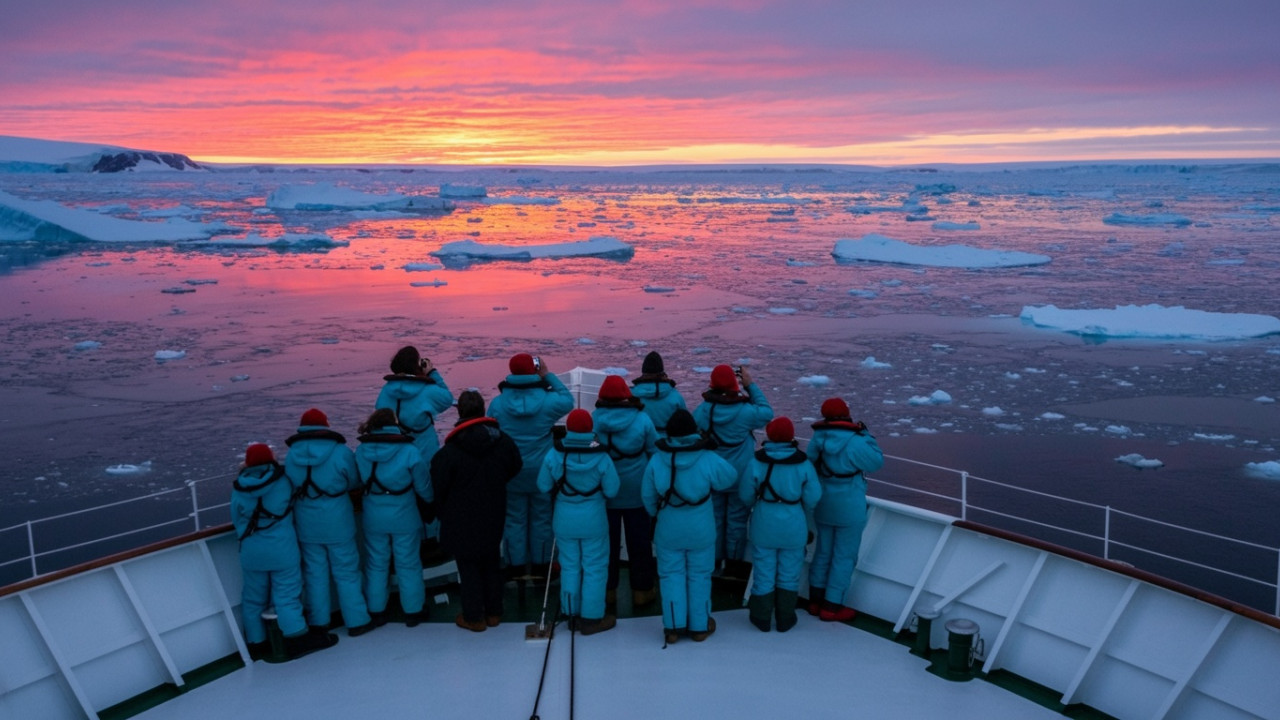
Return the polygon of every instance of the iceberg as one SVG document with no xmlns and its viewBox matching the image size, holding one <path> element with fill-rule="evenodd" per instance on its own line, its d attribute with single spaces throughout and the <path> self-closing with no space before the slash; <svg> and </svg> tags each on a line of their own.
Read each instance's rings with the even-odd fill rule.
<svg viewBox="0 0 1280 720">
<path fill-rule="evenodd" d="M 1149 459 L 1137 453 L 1131 453 L 1115 458 L 1116 462 L 1126 464 L 1139 469 L 1153 469 L 1161 467 L 1165 464 L 1157 459 Z"/>
<path fill-rule="evenodd" d="M 895 240 L 879 234 L 868 234 L 857 240 L 843 239 L 837 241 L 832 253 L 838 262 L 873 262 L 934 267 L 950 267 L 974 269 L 1039 265 L 1051 262 L 1050 256 L 1016 251 L 989 250 L 961 245 L 929 246 L 919 246 Z"/>
<path fill-rule="evenodd" d="M 1247 463 L 1245 467 L 1245 472 L 1248 476 L 1260 479 L 1275 480 L 1280 480 L 1280 462 L 1276 461 L 1267 461 L 1258 463 Z"/>
<path fill-rule="evenodd" d="M 94 211 L 72 208 L 47 200 L 25 200 L 0 191 L 0 241 L 37 242 L 107 242 L 130 243 L 173 243 L 206 238 L 226 228 L 222 223 L 200 224 L 181 218 L 169 218 L 162 221 L 144 221 L 128 220 L 106 216 Z"/>
<path fill-rule="evenodd" d="M 1280 332 L 1280 318 L 1267 315 L 1238 313 L 1219 313 L 1188 309 L 1181 306 L 1166 307 L 1156 304 L 1117 306 L 1113 310 L 1099 309 L 1064 310 L 1052 305 L 1044 306 L 1024 306 L 1020 316 L 1025 323 L 1084 336 L 1168 339 L 1224 340 L 1262 337 Z"/>
<path fill-rule="evenodd" d="M 329 248 L 349 246 L 349 241 L 335 239 L 323 234 L 308 234 L 288 233 L 272 237 L 264 237 L 257 233 L 249 233 L 243 236 L 222 236 L 191 244 L 208 247 L 249 248 L 262 248 L 282 251 L 290 250 L 326 252 Z"/>
<path fill-rule="evenodd" d="M 460 185 L 448 183 L 440 184 L 439 193 L 439 198 L 478 199 L 487 197 L 486 187 L 480 186 Z"/>
<path fill-rule="evenodd" d="M 430 254 L 440 259 L 446 267 L 464 267 L 475 262 L 502 260 L 523 261 L 548 258 L 595 257 L 620 260 L 630 259 L 634 253 L 633 247 L 611 236 L 597 236 L 584 241 L 518 246 L 496 244 L 488 245 L 472 240 L 464 240 L 447 243 Z"/>
<path fill-rule="evenodd" d="M 395 194 L 379 195 L 341 187 L 328 183 L 316 183 L 303 185 L 285 185 L 272 192 L 266 200 L 267 207 L 276 210 L 314 211 L 359 210 L 415 212 L 446 212 L 455 208 L 452 203 L 440 198 Z"/>
</svg>

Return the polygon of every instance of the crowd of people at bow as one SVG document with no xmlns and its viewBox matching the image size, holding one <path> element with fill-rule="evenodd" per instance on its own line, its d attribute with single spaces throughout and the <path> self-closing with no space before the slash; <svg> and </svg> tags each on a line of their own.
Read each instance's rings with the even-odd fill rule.
<svg viewBox="0 0 1280 720">
<path fill-rule="evenodd" d="M 806 451 L 799 449 L 792 420 L 775 415 L 749 368 L 718 365 L 692 413 L 656 351 L 644 357 L 641 375 L 629 384 L 619 375 L 605 376 L 593 411 L 575 407 L 574 395 L 539 357 L 517 353 L 489 406 L 476 389 L 453 395 L 438 369 L 410 345 L 395 354 L 372 413 L 361 425 L 354 452 L 320 409 L 306 410 L 281 462 L 266 443 L 250 445 L 232 491 L 231 516 L 240 540 L 243 627 L 252 657 L 265 657 L 271 651 L 262 612 L 273 606 L 287 660 L 336 644 L 333 597 L 349 636 L 360 636 L 388 622 L 392 571 L 402 620 L 413 627 L 428 618 L 420 548 L 425 527 L 438 527 L 440 545 L 456 562 L 462 604 L 454 624 L 475 633 L 501 624 L 506 583 L 551 580 L 554 562 L 559 568 L 559 612 L 584 636 L 613 628 L 624 537 L 632 605 L 640 609 L 660 600 L 664 641 L 704 640 L 716 630 L 711 604 L 712 576 L 751 581 L 748 620 L 762 631 L 794 627 L 806 544 L 816 542 L 809 569 L 807 611 L 825 621 L 850 621 L 855 612 L 843 603 L 855 567 L 867 514 L 865 473 L 879 470 L 884 459 L 875 439 L 838 396 L 825 400 Z M 435 419 L 456 404 L 457 422 L 440 443 Z M 753 432 L 764 429 L 765 439 L 757 448 Z"/>
</svg>

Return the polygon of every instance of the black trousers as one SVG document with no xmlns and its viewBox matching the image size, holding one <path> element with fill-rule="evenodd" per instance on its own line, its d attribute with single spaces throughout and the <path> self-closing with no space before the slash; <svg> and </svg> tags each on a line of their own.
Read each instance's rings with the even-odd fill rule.
<svg viewBox="0 0 1280 720">
<path fill-rule="evenodd" d="M 501 616 L 504 610 L 503 605 L 504 579 L 501 556 L 496 552 L 490 557 L 455 557 L 458 569 L 463 618 L 469 622 L 483 622 L 488 616 Z"/>
<path fill-rule="evenodd" d="M 632 590 L 653 590 L 656 580 L 656 566 L 651 543 L 652 531 L 651 518 L 643 507 L 626 509 L 607 509 L 610 540 L 610 550 L 607 589 L 615 590 L 619 583 L 619 572 L 621 545 L 624 527 L 630 572 L 630 583 Z"/>
</svg>

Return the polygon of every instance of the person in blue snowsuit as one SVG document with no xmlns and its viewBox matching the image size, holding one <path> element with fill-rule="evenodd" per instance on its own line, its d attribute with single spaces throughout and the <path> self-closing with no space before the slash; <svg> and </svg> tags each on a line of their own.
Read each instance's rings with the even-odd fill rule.
<svg viewBox="0 0 1280 720">
<path fill-rule="evenodd" d="M 631 393 L 621 376 L 609 375 L 602 384 L 592 417 L 597 438 L 612 460 L 621 482 L 617 495 L 608 499 L 607 510 L 609 533 L 609 563 L 606 599 L 611 604 L 616 601 L 616 590 L 619 583 L 622 539 L 625 532 L 633 607 L 648 605 L 656 596 L 656 566 L 652 551 L 651 521 L 641 498 L 641 481 L 650 456 L 655 452 L 658 435 L 649 416 L 643 412 L 644 404 Z"/>
<path fill-rule="evenodd" d="M 438 370 L 411 345 L 399 349 L 390 364 L 392 374 L 384 376 L 385 383 L 375 403 L 375 409 L 388 408 L 395 412 L 403 433 L 412 437 L 423 460 L 429 465 L 431 458 L 439 448 L 439 440 L 435 426 L 435 416 L 453 406 L 454 397 Z"/>
<path fill-rule="evenodd" d="M 354 454 L 345 444 L 345 437 L 331 429 L 326 414 L 312 407 L 302 415 L 297 432 L 285 441 L 290 450 L 283 465 L 295 497 L 293 519 L 301 549 L 304 578 L 304 602 L 309 625 L 327 629 L 331 623 L 331 579 L 337 592 L 339 607 L 349 636 L 358 636 L 373 629 L 363 592 L 356 524 L 350 493 L 361 489 Z"/>
<path fill-rule="evenodd" d="M 425 592 L 420 549 L 424 525 L 418 507 L 418 498 L 429 504 L 433 498 L 427 467 L 411 436 L 402 433 L 393 410 L 377 409 L 360 428 L 360 445 L 355 452 L 358 471 L 363 487 L 363 534 L 366 557 L 365 574 L 365 594 L 370 614 L 377 625 L 386 622 L 389 596 L 388 580 L 393 557 L 401 607 L 407 626 L 415 626 L 426 619 Z"/>
<path fill-rule="evenodd" d="M 269 446 L 257 442 L 247 447 L 244 465 L 233 484 L 230 506 L 231 519 L 239 540 L 239 552 L 243 578 L 241 609 L 245 638 L 254 659 L 267 656 L 268 640 L 262 614 L 269 606 L 274 607 L 279 628 L 284 637 L 286 655 L 291 659 L 336 644 L 337 636 L 326 632 L 311 632 L 303 613 L 301 561 L 295 529 L 291 516 L 293 492 L 282 466 L 277 463 Z"/>
<path fill-rule="evenodd" d="M 676 410 L 687 409 L 684 398 L 675 387 L 676 383 L 666 375 L 663 358 L 655 350 L 647 354 L 642 363 L 641 375 L 632 382 L 632 394 L 643 402 L 643 412 L 651 418 L 654 427 L 660 436 L 665 436 L 665 426 Z"/>
<path fill-rule="evenodd" d="M 656 444 L 657 451 L 647 464 L 642 483 L 642 498 L 646 509 L 655 519 L 654 545 L 663 607 L 664 639 L 673 644 L 686 631 L 694 641 L 704 641 L 715 629 L 714 619 L 710 615 L 711 576 L 715 563 L 716 528 L 711 498 L 715 492 L 728 492 L 739 480 L 734 467 L 707 447 L 690 413 L 682 410 L 673 415 L 666 428 L 668 437 Z"/>
<path fill-rule="evenodd" d="M 508 501 L 504 537 L 507 549 L 509 570 L 513 575 L 546 577 L 549 568 L 552 537 L 550 495 L 538 491 L 536 481 L 543 459 L 552 446 L 552 428 L 559 419 L 574 408 L 574 397 L 556 375 L 550 374 L 545 363 L 526 353 L 521 353 L 512 357 L 509 363 L 510 374 L 499 386 L 500 394 L 490 402 L 489 414 L 515 442 L 520 451 L 523 464 L 522 470 L 508 485 Z"/>
<path fill-rule="evenodd" d="M 618 493 L 619 476 L 604 447 L 594 441 L 592 416 L 584 409 L 576 409 L 568 414 L 565 434 L 546 455 L 537 476 L 537 486 L 540 492 L 550 493 L 553 501 L 553 526 L 561 569 L 560 611 L 572 619 L 578 632 L 589 635 L 611 629 L 617 624 L 615 616 L 606 614 L 605 592 L 609 555 L 609 530 L 606 514 L 606 500 Z"/>
<path fill-rule="evenodd" d="M 773 417 L 773 410 L 758 385 L 754 383 L 747 367 L 740 367 L 738 375 L 729 365 L 715 366 L 711 374 L 710 388 L 702 394 L 704 402 L 697 407 L 693 414 L 699 429 L 714 445 L 716 453 L 736 469 L 740 481 L 746 478 L 755 446 L 752 432 L 765 426 Z M 749 510 L 739 499 L 736 483 L 731 489 L 713 496 L 717 532 L 716 561 L 724 561 L 724 577 L 745 580 L 750 572 L 749 564 L 745 562 L 747 521 Z"/>
<path fill-rule="evenodd" d="M 814 434 L 806 450 L 823 487 L 822 497 L 815 510 L 816 544 L 809 575 L 809 613 L 825 621 L 847 621 L 853 619 L 856 611 L 843 604 L 859 554 L 863 531 L 867 522 L 866 482 L 864 473 L 878 471 L 883 465 L 883 454 L 875 438 L 868 431 L 864 423 L 852 420 L 848 405 L 841 398 L 830 398 L 821 405 L 823 420 L 813 424 Z"/>
<path fill-rule="evenodd" d="M 754 579 L 748 604 L 750 622 L 766 633 L 775 614 L 777 631 L 786 632 L 797 624 L 796 603 L 808 534 L 808 515 L 818 502 L 822 492 L 816 473 L 806 454 L 797 447 L 793 422 L 788 417 L 777 417 L 766 426 L 767 439 L 753 457 L 748 477 L 739 486 L 739 498 L 752 509 L 750 525 Z"/>
</svg>

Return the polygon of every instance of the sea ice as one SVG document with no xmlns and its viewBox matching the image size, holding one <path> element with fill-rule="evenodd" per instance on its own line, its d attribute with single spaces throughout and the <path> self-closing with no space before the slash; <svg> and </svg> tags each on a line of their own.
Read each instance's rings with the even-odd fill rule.
<svg viewBox="0 0 1280 720">
<path fill-rule="evenodd" d="M 1060 420 L 1065 419 L 1065 415 L 1059 413 L 1051 412 L 1043 412 L 1039 417 L 1040 419 L 1047 420 Z"/>
<path fill-rule="evenodd" d="M 1050 256 L 1015 251 L 990 250 L 961 245 L 929 246 L 914 245 L 876 234 L 868 234 L 857 240 L 847 239 L 837 240 L 832 254 L 838 262 L 876 262 L 933 267 L 952 267 L 973 269 L 1038 265 L 1051 262 Z"/>
<path fill-rule="evenodd" d="M 190 240 L 203 239 L 226 228 L 222 223 L 202 224 L 179 218 L 169 218 L 163 221 L 137 221 L 104 216 L 94 211 L 72 208 L 47 200 L 25 200 L 0 191 L 0 240 L 14 241 L 65 242 L 173 243 Z"/>
<path fill-rule="evenodd" d="M 150 471 L 152 462 L 149 460 L 138 464 L 118 464 L 107 467 L 106 472 L 112 475 L 133 475 L 146 473 Z"/>
<path fill-rule="evenodd" d="M 163 363 L 172 360 L 180 359 L 185 357 L 187 351 L 181 350 L 160 350 L 155 352 L 154 359 L 159 363 Z"/>
<path fill-rule="evenodd" d="M 917 406 L 946 404 L 952 402 L 952 396 L 944 391 L 937 390 L 928 396 L 913 396 L 908 400 L 908 404 Z"/>
<path fill-rule="evenodd" d="M 349 241 L 336 239 L 324 234 L 287 233 L 272 237 L 264 237 L 260 234 L 251 232 L 243 236 L 220 236 L 206 240 L 194 242 L 190 244 L 209 247 L 250 248 L 262 248 L 282 251 L 287 250 L 327 252 L 331 248 L 349 246 Z"/>
<path fill-rule="evenodd" d="M 1137 453 L 1133 453 L 1116 457 L 1116 462 L 1127 464 L 1139 469 L 1152 469 L 1161 467 L 1165 464 L 1157 459 L 1149 459 Z"/>
<path fill-rule="evenodd" d="M 452 204 L 437 198 L 396 194 L 379 195 L 341 187 L 328 183 L 317 183 L 304 185 L 285 185 L 272 192 L 266 199 L 267 207 L 276 210 L 317 211 L 356 210 L 418 212 L 428 211 L 439 212 L 452 209 Z"/>
<path fill-rule="evenodd" d="M 1269 396 L 1262 395 L 1254 398 L 1254 402 L 1266 404 L 1275 403 L 1276 399 Z"/>
<path fill-rule="evenodd" d="M 979 222 L 958 222 L 940 221 L 932 224 L 932 229 L 940 231 L 958 231 L 979 230 L 981 226 Z"/>
<path fill-rule="evenodd" d="M 998 406 L 992 406 L 981 409 L 984 415 L 996 417 L 1003 416 L 1006 412 Z"/>
<path fill-rule="evenodd" d="M 803 385 L 812 386 L 824 386 L 830 383 L 830 378 L 825 375 L 812 375 L 808 376 L 803 376 L 799 378 L 798 382 Z"/>
<path fill-rule="evenodd" d="M 84 351 L 96 349 L 102 346 L 101 342 L 90 340 L 85 340 L 75 344 L 73 349 L 77 351 Z"/>
<path fill-rule="evenodd" d="M 464 240 L 447 243 L 429 254 L 439 258 L 448 267 L 464 267 L 475 262 L 502 260 L 526 261 L 545 258 L 596 257 L 609 259 L 624 260 L 631 258 L 635 252 L 633 247 L 611 236 L 595 236 L 586 241 L 567 242 L 538 245 L 514 246 L 496 244 L 488 245 L 471 240 Z"/>
<path fill-rule="evenodd" d="M 1122 435 L 1127 435 L 1131 434 L 1131 430 L 1129 427 L 1121 425 L 1109 425 L 1105 427 L 1104 431 L 1111 434 Z"/>
<path fill-rule="evenodd" d="M 1280 332 L 1280 318 L 1267 315 L 1240 313 L 1218 313 L 1187 309 L 1181 306 L 1166 307 L 1153 304 L 1144 306 L 1117 306 L 1114 310 L 1098 309 L 1064 310 L 1053 306 L 1024 306 L 1021 315 L 1022 320 L 1034 325 L 1087 336 L 1174 339 L 1226 340 L 1259 337 Z"/>
<path fill-rule="evenodd" d="M 410 283 L 410 287 L 441 287 L 449 285 L 447 281 L 436 279 L 428 281 L 415 281 Z"/>
<path fill-rule="evenodd" d="M 1280 480 L 1280 462 L 1276 461 L 1267 461 L 1258 463 L 1247 463 L 1245 467 L 1245 472 L 1248 476 L 1261 479 L 1274 480 Z"/>
<path fill-rule="evenodd" d="M 887 369 L 892 367 L 891 363 L 877 361 L 874 356 L 867 356 L 860 364 L 861 367 L 867 369 Z"/>
<path fill-rule="evenodd" d="M 464 185 L 458 184 L 444 183 L 439 186 L 439 196 L 442 198 L 475 199 L 485 198 L 487 195 L 487 189 L 483 186 Z"/>
<path fill-rule="evenodd" d="M 422 262 L 417 262 L 413 263 L 406 263 L 402 268 L 407 272 L 412 272 L 429 271 L 443 269 L 443 265 L 438 263 Z"/>
<path fill-rule="evenodd" d="M 485 197 L 480 201 L 485 205 L 509 205 L 532 206 L 546 206 L 559 205 L 561 201 L 559 198 L 553 197 L 515 196 L 507 196 Z"/>
<path fill-rule="evenodd" d="M 1118 213 L 1113 213 L 1103 218 L 1103 223 L 1111 225 L 1123 225 L 1156 226 L 1169 225 L 1181 227 L 1190 225 L 1192 221 L 1185 216 L 1167 213 L 1160 213 L 1141 215 Z"/>
</svg>

